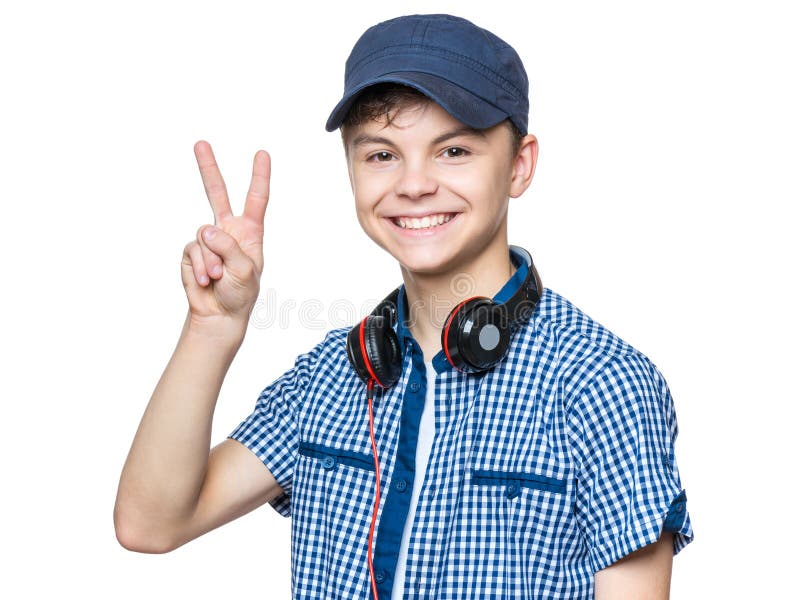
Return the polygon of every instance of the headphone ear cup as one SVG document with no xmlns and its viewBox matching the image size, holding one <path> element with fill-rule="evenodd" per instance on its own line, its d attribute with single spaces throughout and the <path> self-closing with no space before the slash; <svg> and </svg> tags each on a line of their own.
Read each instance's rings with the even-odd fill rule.
<svg viewBox="0 0 800 600">
<path fill-rule="evenodd" d="M 445 321 L 442 331 L 441 342 L 446 357 L 452 366 L 458 370 L 464 372 L 471 372 L 470 366 L 465 362 L 463 354 L 463 332 L 464 316 L 469 314 L 475 307 L 484 305 L 492 301 L 485 297 L 472 297 L 460 303 L 453 308 Z"/>
<path fill-rule="evenodd" d="M 402 365 L 402 357 L 398 340 L 389 320 L 382 316 L 369 315 L 348 332 L 346 348 L 349 361 L 358 375 L 365 383 L 372 379 L 378 385 L 385 388 L 390 387 L 396 383 L 401 373 Z M 363 330 L 363 348 L 362 345 L 362 328 Z"/>
<path fill-rule="evenodd" d="M 390 387 L 398 381 L 402 368 L 402 359 L 399 342 L 395 332 L 386 318 L 378 316 L 369 316 L 365 325 L 364 337 L 367 354 L 375 376 L 377 384 L 384 388 Z"/>
<path fill-rule="evenodd" d="M 486 297 L 476 297 L 463 302 L 454 309 L 446 322 L 442 334 L 442 344 L 448 359 L 454 367 L 463 372 L 472 373 L 481 372 L 491 368 L 504 358 L 509 346 L 510 338 L 508 317 L 504 305 L 499 305 Z"/>
<path fill-rule="evenodd" d="M 360 339 L 360 332 L 363 322 L 362 320 L 349 331 L 346 342 L 346 348 L 348 359 L 351 365 L 356 372 L 360 379 L 366 383 L 371 377 L 369 372 L 365 363 L 366 358 L 361 348 Z"/>
</svg>

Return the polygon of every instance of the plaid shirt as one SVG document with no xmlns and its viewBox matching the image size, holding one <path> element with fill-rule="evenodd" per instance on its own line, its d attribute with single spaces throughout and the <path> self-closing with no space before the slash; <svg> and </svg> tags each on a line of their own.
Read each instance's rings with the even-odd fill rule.
<svg viewBox="0 0 800 600">
<path fill-rule="evenodd" d="M 675 554 L 694 538 L 674 454 L 677 425 L 672 398 L 663 376 L 646 357 L 550 289 L 544 289 L 538 308 L 513 337 L 507 358 L 484 374 L 462 374 L 451 367 L 441 351 L 433 358 L 436 380 L 428 382 L 421 349 L 405 325 L 405 293 L 400 289 L 397 332 L 404 354 L 401 380 L 388 390 L 375 389 L 375 435 L 380 459 L 382 492 L 374 543 L 374 567 L 381 600 L 389 600 L 394 585 L 403 586 L 405 599 L 593 598 L 594 573 L 658 538 L 663 527 L 674 532 Z M 260 393 L 253 413 L 229 435 L 251 449 L 262 460 L 286 493 L 270 502 L 281 515 L 292 517 L 292 597 L 296 599 L 370 599 L 367 540 L 374 503 L 375 479 L 364 385 L 349 365 L 345 345 L 348 327 L 331 330 L 315 348 L 297 358 L 294 366 Z M 426 472 L 415 472 L 417 433 L 428 385 L 434 386 L 436 432 Z M 393 581 L 415 476 L 423 479 L 409 544 L 405 581 Z M 523 264 L 493 299 L 500 303 L 509 298 L 525 277 L 527 265 Z"/>
</svg>

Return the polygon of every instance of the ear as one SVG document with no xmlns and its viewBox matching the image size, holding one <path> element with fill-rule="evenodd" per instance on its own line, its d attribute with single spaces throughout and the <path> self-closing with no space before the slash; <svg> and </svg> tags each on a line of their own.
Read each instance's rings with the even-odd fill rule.
<svg viewBox="0 0 800 600">
<path fill-rule="evenodd" d="M 522 139 L 519 151 L 514 159 L 509 190 L 509 196 L 515 198 L 520 196 L 529 186 L 533 177 L 538 157 L 538 139 L 532 134 L 528 134 Z"/>
</svg>

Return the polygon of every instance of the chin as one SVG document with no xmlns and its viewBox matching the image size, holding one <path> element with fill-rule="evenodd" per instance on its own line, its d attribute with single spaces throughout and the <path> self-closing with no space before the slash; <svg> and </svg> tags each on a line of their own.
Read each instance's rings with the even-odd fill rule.
<svg viewBox="0 0 800 600">
<path fill-rule="evenodd" d="M 408 270 L 409 272 L 430 275 L 439 274 L 448 271 L 453 259 L 453 252 L 450 250 L 445 250 L 439 247 L 433 245 L 429 247 L 405 247 L 391 253 L 404 269 Z"/>
</svg>

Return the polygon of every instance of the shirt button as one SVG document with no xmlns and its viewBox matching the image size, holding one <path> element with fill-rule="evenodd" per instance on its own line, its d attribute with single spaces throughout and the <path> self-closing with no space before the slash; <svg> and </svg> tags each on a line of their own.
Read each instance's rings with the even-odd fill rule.
<svg viewBox="0 0 800 600">
<path fill-rule="evenodd" d="M 518 496 L 520 491 L 519 483 L 515 481 L 508 484 L 505 491 L 507 498 L 512 499 Z"/>
<path fill-rule="evenodd" d="M 386 578 L 386 572 L 382 570 L 379 570 L 379 571 L 375 573 L 375 579 L 376 583 L 380 584 L 384 582 Z"/>
<path fill-rule="evenodd" d="M 405 480 L 401 480 L 396 483 L 396 489 L 400 492 L 404 492 L 407 488 L 407 483 Z"/>
<path fill-rule="evenodd" d="M 322 466 L 326 469 L 330 470 L 334 467 L 336 463 L 335 459 L 331 456 L 327 456 L 323 459 L 322 464 Z"/>
<path fill-rule="evenodd" d="M 412 382 L 409 387 L 411 391 L 416 393 L 418 391 L 420 387 L 418 383 L 416 382 Z"/>
</svg>

